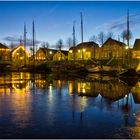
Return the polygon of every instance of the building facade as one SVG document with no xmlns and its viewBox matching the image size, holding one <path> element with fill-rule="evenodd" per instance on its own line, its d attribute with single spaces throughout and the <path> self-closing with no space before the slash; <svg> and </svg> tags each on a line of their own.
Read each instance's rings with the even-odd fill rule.
<svg viewBox="0 0 140 140">
<path fill-rule="evenodd" d="M 69 50 L 68 56 L 68 60 L 85 60 L 94 59 L 98 59 L 99 57 L 99 52 L 98 54 L 99 50 L 99 45 L 97 43 L 93 42 L 83 42 L 85 43 L 81 43 L 74 47 L 71 47 Z"/>
<path fill-rule="evenodd" d="M 58 50 L 53 56 L 53 61 L 59 61 L 64 60 L 68 60 L 68 51 L 60 50 Z"/>
<path fill-rule="evenodd" d="M 28 52 L 23 45 L 20 45 L 16 47 L 11 51 L 11 56 L 13 65 L 17 66 L 18 67 L 22 66 L 26 64 L 28 64 L 29 60 L 29 53 Z"/>
<path fill-rule="evenodd" d="M 53 60 L 53 56 L 57 51 L 57 50 L 46 48 L 39 48 L 35 55 L 35 59 L 36 61 L 40 61 Z"/>
<path fill-rule="evenodd" d="M 6 46 L 0 43 L 0 61 L 5 62 L 10 61 L 10 49 Z"/>
<path fill-rule="evenodd" d="M 100 51 L 100 59 L 105 59 L 118 58 L 122 58 L 126 56 L 127 55 L 127 51 L 128 51 L 126 47 L 126 44 L 123 43 L 119 41 L 115 40 L 111 38 L 108 38 L 106 42 L 101 46 Z"/>
<path fill-rule="evenodd" d="M 140 39 L 136 39 L 132 50 L 131 53 L 132 51 L 132 58 L 135 59 L 140 59 Z"/>
</svg>

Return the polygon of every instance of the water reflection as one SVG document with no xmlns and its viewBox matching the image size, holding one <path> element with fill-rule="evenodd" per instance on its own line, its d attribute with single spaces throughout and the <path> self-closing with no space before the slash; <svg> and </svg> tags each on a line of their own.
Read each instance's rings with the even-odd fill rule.
<svg viewBox="0 0 140 140">
<path fill-rule="evenodd" d="M 106 76 L 102 77 L 98 76 L 93 76 L 82 79 L 69 77 L 65 78 L 57 78 L 50 75 L 35 74 L 23 73 L 11 73 L 9 74 L 0 75 L 0 121 L 0 131 L 3 127 L 3 132 L 0 137 L 3 138 L 15 138 L 18 134 L 20 138 L 24 138 L 28 135 L 28 138 L 86 138 L 140 138 L 139 132 L 140 128 L 140 112 L 139 108 L 140 100 L 140 84 L 139 80 L 135 86 L 129 86 L 126 82 L 114 77 L 110 77 Z M 13 127 L 16 131 L 12 131 Z M 60 131 L 60 127 L 64 133 Z M 47 129 L 49 133 L 45 133 Z M 120 134 L 120 130 L 122 131 Z"/>
</svg>

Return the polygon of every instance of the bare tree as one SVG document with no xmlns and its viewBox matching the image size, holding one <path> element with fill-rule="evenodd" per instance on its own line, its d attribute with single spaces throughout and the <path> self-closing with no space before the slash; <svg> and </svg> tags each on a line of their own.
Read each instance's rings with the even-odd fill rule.
<svg viewBox="0 0 140 140">
<path fill-rule="evenodd" d="M 69 37 L 66 42 L 66 44 L 67 44 L 69 48 L 73 46 L 73 39 L 70 37 Z"/>
<path fill-rule="evenodd" d="M 63 46 L 63 40 L 61 39 L 59 39 L 56 44 L 57 49 L 61 50 Z"/>
<path fill-rule="evenodd" d="M 105 43 L 106 37 L 106 36 L 104 32 L 100 32 L 98 35 L 98 40 L 101 45 L 103 45 L 104 41 Z"/>
<path fill-rule="evenodd" d="M 13 49 L 15 45 L 14 44 L 12 41 L 9 46 L 11 50 Z"/>
<path fill-rule="evenodd" d="M 46 48 L 45 43 L 44 41 L 41 45 L 42 48 Z"/>
<path fill-rule="evenodd" d="M 123 43 L 124 42 L 129 39 L 129 40 L 132 39 L 132 31 L 131 33 L 130 29 L 128 33 L 127 30 L 123 30 L 121 34 L 121 38 L 123 39 Z"/>
<path fill-rule="evenodd" d="M 106 36 L 106 39 L 111 38 L 115 37 L 114 36 L 113 32 L 108 32 Z"/>
<path fill-rule="evenodd" d="M 47 41 L 45 44 L 47 49 L 48 47 L 49 49 L 50 45 Z"/>
<path fill-rule="evenodd" d="M 49 46 L 50 46 L 48 42 L 44 42 L 41 44 L 42 48 L 49 48 Z"/>
<path fill-rule="evenodd" d="M 121 34 L 121 38 L 123 39 L 123 43 L 124 43 L 126 34 L 126 30 L 123 30 Z"/>
<path fill-rule="evenodd" d="M 97 37 L 94 35 L 92 35 L 89 40 L 90 41 L 96 42 L 97 41 Z"/>
</svg>

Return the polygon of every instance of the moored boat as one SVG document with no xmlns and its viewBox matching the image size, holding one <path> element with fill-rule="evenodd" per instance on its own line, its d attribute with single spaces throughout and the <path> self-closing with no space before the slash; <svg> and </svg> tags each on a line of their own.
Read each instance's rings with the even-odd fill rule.
<svg viewBox="0 0 140 140">
<path fill-rule="evenodd" d="M 122 76 L 133 77 L 137 76 L 138 74 L 135 69 L 126 69 L 118 74 L 120 75 L 118 76 Z"/>
</svg>

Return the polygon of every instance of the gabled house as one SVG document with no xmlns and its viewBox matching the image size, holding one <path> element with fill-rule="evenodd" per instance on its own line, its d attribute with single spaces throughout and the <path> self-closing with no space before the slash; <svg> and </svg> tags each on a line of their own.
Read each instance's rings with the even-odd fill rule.
<svg viewBox="0 0 140 140">
<path fill-rule="evenodd" d="M 53 56 L 53 60 L 56 61 L 67 60 L 68 58 L 68 51 L 62 50 L 58 50 Z"/>
<path fill-rule="evenodd" d="M 6 46 L 0 43 L 0 61 L 10 61 L 10 49 Z"/>
<path fill-rule="evenodd" d="M 13 49 L 11 52 L 11 58 L 14 66 L 15 64 L 17 67 L 22 66 L 28 63 L 29 57 L 29 53 L 28 52 L 23 45 L 20 45 L 14 48 Z"/>
<path fill-rule="evenodd" d="M 132 50 L 132 58 L 135 59 L 140 59 L 140 39 L 136 39 Z"/>
<path fill-rule="evenodd" d="M 36 61 L 40 61 L 53 60 L 53 56 L 57 51 L 57 50 L 46 48 L 39 48 L 35 55 L 35 59 Z"/>
<path fill-rule="evenodd" d="M 126 48 L 126 44 L 124 44 L 124 43 L 111 38 L 108 38 L 105 43 L 101 46 L 100 51 L 100 59 L 106 59 L 117 58 L 121 58 L 125 57 L 125 56 L 127 52 Z"/>
<path fill-rule="evenodd" d="M 94 59 L 98 59 L 99 57 L 99 52 L 98 54 L 99 50 L 99 45 L 97 43 L 93 42 L 84 42 L 82 43 L 81 43 L 74 47 L 71 47 L 69 50 L 68 56 L 68 60 L 83 60 Z"/>
</svg>

